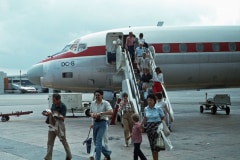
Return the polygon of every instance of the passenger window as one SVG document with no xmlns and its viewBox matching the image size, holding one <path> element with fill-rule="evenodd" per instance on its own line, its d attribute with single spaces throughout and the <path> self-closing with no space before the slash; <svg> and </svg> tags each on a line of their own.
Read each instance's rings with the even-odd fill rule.
<svg viewBox="0 0 240 160">
<path fill-rule="evenodd" d="M 197 52 L 201 52 L 205 49 L 204 48 L 202 43 L 197 43 L 196 46 L 196 50 Z"/>
<path fill-rule="evenodd" d="M 187 51 L 187 47 L 185 43 L 181 43 L 180 42 L 179 47 L 180 52 L 186 52 Z"/>
<path fill-rule="evenodd" d="M 169 44 L 163 44 L 162 47 L 163 52 L 166 53 L 170 52 L 170 48 Z"/>
<path fill-rule="evenodd" d="M 213 43 L 212 46 L 214 52 L 218 52 L 220 49 L 219 43 Z"/>
<path fill-rule="evenodd" d="M 236 43 L 232 42 L 231 41 L 228 45 L 229 49 L 229 51 L 236 51 Z"/>
</svg>

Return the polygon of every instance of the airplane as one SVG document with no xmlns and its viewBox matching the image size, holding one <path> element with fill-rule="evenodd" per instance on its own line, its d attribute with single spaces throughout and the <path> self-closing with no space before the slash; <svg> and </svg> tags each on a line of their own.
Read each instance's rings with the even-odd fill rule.
<svg viewBox="0 0 240 160">
<path fill-rule="evenodd" d="M 52 88 L 60 90 L 65 90 L 85 92 L 93 91 L 97 88 L 103 88 L 115 91 L 121 89 L 122 80 L 125 79 L 124 74 L 116 70 L 116 63 L 110 63 L 109 60 L 111 54 L 109 54 L 112 46 L 112 42 L 117 39 L 119 35 L 122 35 L 124 44 L 129 32 L 133 32 L 137 36 L 143 32 L 146 42 L 154 48 L 154 58 L 156 65 L 160 67 L 164 75 L 165 86 L 169 89 L 190 89 L 216 87 L 235 87 L 240 85 L 240 26 L 146 26 L 144 27 L 132 27 L 109 30 L 90 34 L 76 39 L 67 44 L 59 53 L 54 54 L 32 66 L 27 73 L 28 78 L 32 83 L 40 85 L 47 88 Z"/>
<path fill-rule="evenodd" d="M 18 90 L 22 93 L 37 93 L 37 92 L 36 88 L 35 88 L 31 86 L 26 86 L 15 83 L 13 83 L 12 86 L 14 89 Z"/>
<path fill-rule="evenodd" d="M 32 83 L 40 85 L 44 87 L 75 92 L 91 92 L 98 88 L 115 91 L 123 90 L 134 93 L 129 95 L 129 99 L 138 98 L 139 92 L 132 89 L 134 85 L 130 84 L 124 80 L 129 79 L 131 83 L 135 78 L 129 77 L 126 73 L 122 71 L 120 66 L 129 61 L 128 60 L 124 50 L 117 48 L 118 52 L 114 54 L 111 53 L 114 43 L 121 34 L 124 45 L 129 32 L 133 32 L 136 36 L 143 33 L 152 57 L 154 60 L 154 67 L 159 66 L 163 72 L 164 76 L 164 91 L 166 94 L 165 86 L 168 89 L 190 89 L 214 87 L 239 86 L 240 76 L 240 26 L 147 26 L 142 27 L 132 27 L 108 30 L 94 33 L 77 38 L 69 43 L 59 52 L 54 54 L 32 66 L 27 73 L 28 78 Z M 173 117 L 173 111 L 167 93 L 165 98 L 168 99 L 168 106 Z M 139 112 L 140 107 L 134 107 Z M 134 105 L 139 104 L 139 99 Z M 121 54 L 119 50 L 123 51 Z"/>
</svg>

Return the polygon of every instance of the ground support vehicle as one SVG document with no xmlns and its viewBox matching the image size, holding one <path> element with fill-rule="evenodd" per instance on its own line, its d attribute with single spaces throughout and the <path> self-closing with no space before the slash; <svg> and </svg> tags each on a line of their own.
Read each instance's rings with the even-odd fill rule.
<svg viewBox="0 0 240 160">
<path fill-rule="evenodd" d="M 66 105 L 67 109 L 67 117 L 80 117 L 85 116 L 85 111 L 88 110 L 89 110 L 90 105 L 93 99 L 93 93 L 59 93 L 61 96 L 61 101 Z M 48 98 L 49 109 L 51 108 L 52 104 L 52 97 L 53 93 L 49 93 Z"/>
<path fill-rule="evenodd" d="M 207 92 L 206 95 L 206 101 L 204 102 L 200 102 L 201 106 L 200 104 L 200 113 L 203 113 L 204 110 L 211 110 L 212 115 L 213 114 L 216 114 L 217 110 L 223 111 L 222 110 L 226 112 L 227 115 L 231 114 L 230 113 L 230 106 L 228 105 L 231 105 L 230 95 L 226 94 L 217 94 L 213 96 L 215 97 L 211 98 L 207 98 Z"/>
<path fill-rule="evenodd" d="M 4 122 L 9 121 L 11 115 L 12 116 L 17 116 L 29 114 L 34 112 L 32 111 L 24 111 L 26 112 L 20 111 L 15 111 L 17 112 L 7 113 L 6 114 L 0 113 L 1 121 Z"/>
</svg>

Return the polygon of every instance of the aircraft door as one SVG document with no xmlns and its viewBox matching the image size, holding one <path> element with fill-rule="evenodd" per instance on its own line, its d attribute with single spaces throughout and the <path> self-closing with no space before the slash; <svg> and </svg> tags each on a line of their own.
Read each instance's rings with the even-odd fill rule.
<svg viewBox="0 0 240 160">
<path fill-rule="evenodd" d="M 117 55 L 117 51 L 119 55 L 119 51 L 121 53 L 120 47 L 121 49 L 123 46 L 123 33 L 121 32 L 109 32 L 108 34 L 107 32 L 106 39 L 106 60 L 107 64 L 112 65 L 117 65 L 119 58 Z"/>
</svg>

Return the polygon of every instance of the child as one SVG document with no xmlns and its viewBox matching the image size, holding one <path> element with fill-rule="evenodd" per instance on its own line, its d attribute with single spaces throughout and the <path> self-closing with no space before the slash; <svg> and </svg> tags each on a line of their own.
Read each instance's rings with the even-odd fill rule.
<svg viewBox="0 0 240 160">
<path fill-rule="evenodd" d="M 133 121 L 134 124 L 133 125 L 132 134 L 128 137 L 126 138 L 129 139 L 132 137 L 132 140 L 134 144 L 134 160 L 138 160 L 138 156 L 139 156 L 141 160 L 147 160 L 145 156 L 142 152 L 140 148 L 140 147 L 142 140 L 142 128 L 140 123 L 139 122 L 139 115 L 137 114 L 133 114 L 131 117 Z"/>
</svg>

